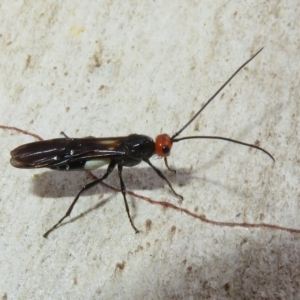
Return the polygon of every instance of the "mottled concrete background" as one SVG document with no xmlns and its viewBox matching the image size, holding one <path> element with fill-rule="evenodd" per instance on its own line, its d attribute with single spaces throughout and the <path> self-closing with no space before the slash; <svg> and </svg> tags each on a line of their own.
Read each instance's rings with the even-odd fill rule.
<svg viewBox="0 0 300 300">
<path fill-rule="evenodd" d="M 46 139 L 57 137 L 63 129 L 71 137 L 96 136 L 116 136 L 139 133 L 154 137 L 161 132 L 172 134 L 182 126 L 238 67 L 260 48 L 265 48 L 224 90 L 182 135 L 218 135 L 258 144 L 272 153 L 276 160 L 275 164 L 262 152 L 226 142 L 206 140 L 188 141 L 175 145 L 168 163 L 177 170 L 176 175 L 167 171 L 162 160 L 153 158 L 152 162 L 166 174 L 177 192 L 186 197 L 181 204 L 166 185 L 146 164 L 124 170 L 123 175 L 128 190 L 157 201 L 168 202 L 209 220 L 208 224 L 183 212 L 162 205 L 153 205 L 135 196 L 127 196 L 135 224 L 142 232 L 136 236 L 127 218 L 121 194 L 101 185 L 82 196 L 69 219 L 46 240 L 42 236 L 66 211 L 80 187 L 93 179 L 83 172 L 60 173 L 43 170 L 17 170 L 9 165 L 9 151 L 19 145 L 35 139 L 14 131 L 0 129 L 0 292 L 3 299 L 296 299 L 300 292 L 300 232 L 259 226 L 251 228 L 249 224 L 270 224 L 300 230 L 299 153 L 299 105 L 300 51 L 299 47 L 300 9 L 297 1 L 75 1 L 4 1 L 0 2 L 0 108 L 2 125 L 15 126 L 36 133 Z M 116 172 L 105 181 L 118 189 L 119 181 Z M 229 227 L 237 223 L 248 223 L 243 226 Z M 93 173 L 99 176 L 104 173 L 102 169 Z"/>
</svg>

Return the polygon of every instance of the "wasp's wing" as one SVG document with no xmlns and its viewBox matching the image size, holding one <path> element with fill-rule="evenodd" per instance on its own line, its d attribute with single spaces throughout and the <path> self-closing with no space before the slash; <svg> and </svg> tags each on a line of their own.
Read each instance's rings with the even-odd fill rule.
<svg viewBox="0 0 300 300">
<path fill-rule="evenodd" d="M 98 138 L 92 138 L 67 139 L 61 138 L 35 142 L 23 145 L 22 145 L 11 151 L 11 158 L 10 162 L 12 166 L 19 168 L 24 168 L 28 169 L 33 168 L 41 168 L 46 167 L 61 170 L 76 169 L 92 169 L 108 163 L 113 158 L 119 158 L 127 154 L 125 147 L 121 145 L 123 141 L 126 137 Z M 98 162 L 98 164 L 90 165 L 90 167 L 85 168 L 84 165 L 91 161 Z"/>
</svg>

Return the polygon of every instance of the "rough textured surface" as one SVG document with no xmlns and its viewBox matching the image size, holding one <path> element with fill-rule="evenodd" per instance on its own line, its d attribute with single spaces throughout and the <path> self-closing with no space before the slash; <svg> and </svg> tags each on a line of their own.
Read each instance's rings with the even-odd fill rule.
<svg viewBox="0 0 300 300">
<path fill-rule="evenodd" d="M 166 201 L 215 221 L 237 223 L 267 223 L 300 230 L 299 211 L 299 149 L 300 145 L 299 102 L 300 55 L 299 46 L 299 5 L 294 1 L 271 1 L 232 3 L 225 1 L 189 1 L 179 4 L 172 1 L 89 1 L 40 2 L 34 1 L 3 1 L 0 5 L 0 92 L 1 124 L 18 127 L 38 134 L 47 139 L 57 137 L 62 129 L 70 136 L 119 136 L 135 132 L 155 136 L 161 132 L 175 133 L 237 68 L 261 47 L 265 47 L 262 53 L 237 76 L 224 91 L 182 135 L 207 134 L 225 136 L 260 145 L 270 151 L 276 159 L 275 165 L 265 154 L 241 146 L 219 141 L 188 141 L 174 146 L 169 163 L 178 170 L 176 175 L 166 171 L 162 160 L 151 160 L 164 171 L 178 192 L 186 198 L 181 205 L 164 183 L 146 165 L 124 170 L 124 179 L 128 189 L 155 200 Z M 135 235 L 127 219 L 121 194 L 100 186 L 83 196 L 66 224 L 51 234 L 47 241 L 41 235 L 63 215 L 80 187 L 92 178 L 82 172 L 58 173 L 45 170 L 18 170 L 9 166 L 9 150 L 34 138 L 0 128 L 0 237 L 0 292 L 3 299 L 197 299 L 205 298 L 226 299 L 291 299 L 300 294 L 300 233 L 268 228 L 235 227 L 201 222 L 193 217 L 172 209 L 150 204 L 136 197 L 128 196 L 135 225 L 144 232 Z M 118 188 L 118 178 L 115 172 L 106 182 Z"/>
</svg>

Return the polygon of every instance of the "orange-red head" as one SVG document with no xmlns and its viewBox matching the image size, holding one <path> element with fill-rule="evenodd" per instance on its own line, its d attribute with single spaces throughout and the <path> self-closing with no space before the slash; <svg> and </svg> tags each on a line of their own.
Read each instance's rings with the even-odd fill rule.
<svg viewBox="0 0 300 300">
<path fill-rule="evenodd" d="M 170 155 L 170 151 L 172 147 L 173 142 L 171 138 L 168 134 L 161 134 L 156 137 L 155 146 L 155 150 L 156 154 L 162 157 L 166 157 Z"/>
</svg>

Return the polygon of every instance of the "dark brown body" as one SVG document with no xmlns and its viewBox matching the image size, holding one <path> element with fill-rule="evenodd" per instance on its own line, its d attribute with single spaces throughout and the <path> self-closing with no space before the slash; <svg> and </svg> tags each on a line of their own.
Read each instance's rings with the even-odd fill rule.
<svg viewBox="0 0 300 300">
<path fill-rule="evenodd" d="M 80 138 L 61 138 L 35 142 L 22 145 L 11 151 L 11 158 L 10 162 L 14 167 L 27 169 L 36 168 L 49 168 L 59 170 L 82 170 L 95 169 L 98 163 L 87 165 L 87 162 L 98 161 L 100 167 L 102 160 L 103 165 L 108 164 L 113 161 L 117 164 L 121 164 L 127 167 L 135 166 L 144 160 L 148 160 L 155 153 L 155 145 L 153 139 L 144 135 L 131 134 L 131 135 L 124 137 L 92 138 L 94 137 Z"/>
</svg>

